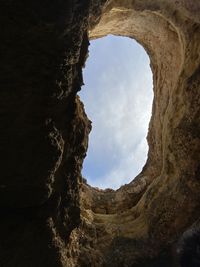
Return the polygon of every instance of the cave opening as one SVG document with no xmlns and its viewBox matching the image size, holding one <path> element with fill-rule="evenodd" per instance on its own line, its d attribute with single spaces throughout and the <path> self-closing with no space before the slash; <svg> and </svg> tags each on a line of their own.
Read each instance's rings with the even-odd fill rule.
<svg viewBox="0 0 200 267">
<path fill-rule="evenodd" d="M 89 52 L 89 57 L 86 63 L 86 67 L 83 71 L 84 81 L 85 85 L 79 94 L 84 104 L 87 115 L 92 122 L 92 130 L 89 137 L 89 145 L 86 157 L 83 164 L 82 175 L 91 186 L 103 189 L 108 188 L 117 189 L 124 184 L 131 182 L 141 171 L 146 162 L 148 150 L 148 145 L 146 139 L 151 113 L 153 97 L 153 83 L 149 57 L 143 47 L 133 39 L 125 37 L 121 37 L 112 35 L 111 35 L 91 41 Z"/>
</svg>

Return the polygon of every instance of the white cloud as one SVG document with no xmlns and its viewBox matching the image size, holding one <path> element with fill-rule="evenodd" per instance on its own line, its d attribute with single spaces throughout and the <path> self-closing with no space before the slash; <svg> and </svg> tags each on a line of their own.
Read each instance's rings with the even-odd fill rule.
<svg viewBox="0 0 200 267">
<path fill-rule="evenodd" d="M 84 74 L 86 86 L 80 94 L 85 105 L 87 114 L 93 122 L 93 129 L 90 138 L 88 156 L 85 160 L 83 174 L 92 185 L 104 188 L 108 187 L 116 189 L 123 184 L 131 181 L 141 170 L 145 162 L 148 149 L 146 141 L 147 131 L 151 113 L 152 97 L 152 75 L 150 70 L 148 57 L 144 53 L 143 49 L 138 47 L 132 40 L 130 41 L 119 40 L 124 48 L 118 44 L 116 49 L 115 47 L 116 40 L 112 38 L 106 43 L 102 43 L 104 54 L 102 51 L 101 45 L 98 43 L 96 48 L 96 43 L 103 40 L 95 41 L 91 50 L 88 64 Z M 112 58 L 116 64 L 113 66 Z M 109 52 L 109 46 L 113 49 Z"/>
<path fill-rule="evenodd" d="M 110 170 L 110 172 L 96 181 L 95 186 L 102 188 L 111 188 L 116 189 L 120 187 L 122 185 L 131 182 L 137 174 L 141 171 L 145 161 L 146 161 L 147 149 L 146 141 L 144 138 L 138 145 L 132 154 L 131 153 L 122 157 L 119 165 L 114 168 Z"/>
</svg>

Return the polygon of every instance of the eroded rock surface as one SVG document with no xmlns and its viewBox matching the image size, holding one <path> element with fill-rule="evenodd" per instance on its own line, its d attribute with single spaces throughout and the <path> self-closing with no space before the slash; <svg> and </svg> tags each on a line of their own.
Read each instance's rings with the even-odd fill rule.
<svg viewBox="0 0 200 267">
<path fill-rule="evenodd" d="M 22 266 L 37 267 L 43 266 L 84 267 L 113 266 L 117 267 L 173 265 L 172 252 L 177 240 L 184 231 L 199 218 L 200 208 L 199 194 L 200 190 L 200 27 L 200 5 L 198 0 L 154 0 L 64 1 L 47 2 L 31 1 L 26 2 L 2 1 L 1 9 L 2 40 L 1 44 L 2 58 L 0 119 L 1 123 L 1 146 L 0 207 L 1 211 L 0 232 L 0 266 L 7 267 Z M 134 38 L 142 44 L 150 56 L 154 82 L 154 100 L 148 136 L 149 149 L 148 160 L 141 173 L 129 184 L 122 187 L 116 191 L 94 189 L 83 182 L 81 175 L 82 163 L 86 153 L 91 124 L 86 115 L 82 104 L 76 94 L 83 82 L 81 70 L 87 57 L 88 39 L 101 37 L 110 33 Z"/>
</svg>

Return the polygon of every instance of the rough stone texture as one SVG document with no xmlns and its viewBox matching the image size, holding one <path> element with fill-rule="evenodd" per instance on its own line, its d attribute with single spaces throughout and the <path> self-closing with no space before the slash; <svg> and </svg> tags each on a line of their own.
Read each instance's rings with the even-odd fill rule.
<svg viewBox="0 0 200 267">
<path fill-rule="evenodd" d="M 70 266 L 65 255 L 70 233 L 73 228 L 78 226 L 80 222 L 79 196 L 80 170 L 86 147 L 89 124 L 82 110 L 82 105 L 76 96 L 77 92 L 82 84 L 82 75 L 81 70 L 86 58 L 88 44 L 87 29 L 90 6 L 88 1 L 35 1 L 2 1 L 0 6 L 1 34 L 1 55 L 0 128 L 1 137 L 0 142 L 1 166 L 0 189 L 0 266 L 20 267 L 53 266 Z"/>
<path fill-rule="evenodd" d="M 200 4 L 198 0 L 148 0 L 70 1 L 9 1 L 1 0 L 1 49 L 0 134 L 1 171 L 0 184 L 0 267 L 42 267 L 46 266 L 81 267 L 113 266 L 118 267 L 172 265 L 174 244 L 183 232 L 187 228 L 199 218 L 200 208 L 199 194 L 200 190 L 200 19 Z M 88 41 L 87 29 L 91 38 L 98 38 L 110 33 L 134 38 L 143 45 L 150 57 L 154 81 L 154 100 L 148 136 L 149 150 L 148 160 L 142 171 L 135 180 L 115 191 L 92 188 L 83 182 L 80 174 L 83 160 L 87 151 L 88 136 L 91 126 L 85 114 L 83 106 L 76 94 L 83 82 L 81 69 L 87 57 Z"/>
</svg>

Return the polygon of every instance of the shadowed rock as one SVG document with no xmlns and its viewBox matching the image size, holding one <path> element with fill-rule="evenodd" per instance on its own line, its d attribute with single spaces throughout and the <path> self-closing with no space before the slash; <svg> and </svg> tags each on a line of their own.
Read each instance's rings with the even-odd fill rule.
<svg viewBox="0 0 200 267">
<path fill-rule="evenodd" d="M 185 230 L 199 218 L 200 204 L 199 198 L 200 186 L 200 48 L 200 5 L 198 0 L 176 0 L 130 1 L 126 0 L 46 1 L 2 1 L 0 21 L 2 26 L 0 47 L 1 51 L 0 132 L 1 175 L 0 180 L 0 267 L 39 267 L 48 266 L 83 267 L 118 266 L 123 267 L 165 265 L 168 258 L 172 263 L 171 252 L 175 244 Z M 154 83 L 154 97 L 152 117 L 150 122 L 148 137 L 149 150 L 148 159 L 141 173 L 129 184 L 122 187 L 116 191 L 95 189 L 82 182 L 81 173 L 82 163 L 87 151 L 88 137 L 91 127 L 83 106 L 76 94 L 83 84 L 82 75 L 82 68 L 87 58 L 89 39 L 99 38 L 110 33 L 135 38 L 146 50 L 150 57 Z"/>
</svg>

